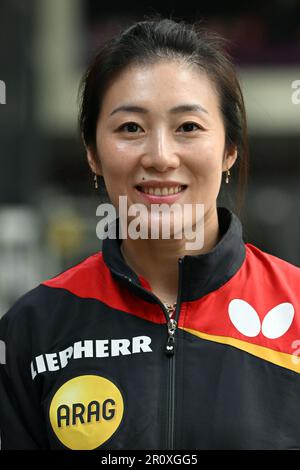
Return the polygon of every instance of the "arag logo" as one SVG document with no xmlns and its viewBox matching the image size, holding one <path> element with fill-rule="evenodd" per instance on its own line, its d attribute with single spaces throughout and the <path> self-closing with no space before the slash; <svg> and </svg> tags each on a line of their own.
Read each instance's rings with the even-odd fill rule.
<svg viewBox="0 0 300 470">
<path fill-rule="evenodd" d="M 72 379 L 63 384 L 56 392 L 52 399 L 50 406 L 49 415 L 52 428 L 57 437 L 63 445 L 72 450 L 91 450 L 97 448 L 109 439 L 116 431 L 121 423 L 124 411 L 124 401 L 121 393 L 115 384 L 106 378 L 94 375 L 83 375 Z"/>
</svg>

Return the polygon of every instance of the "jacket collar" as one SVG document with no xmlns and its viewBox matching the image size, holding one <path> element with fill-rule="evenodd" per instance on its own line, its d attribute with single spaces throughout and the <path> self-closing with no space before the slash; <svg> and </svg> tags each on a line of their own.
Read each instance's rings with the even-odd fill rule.
<svg viewBox="0 0 300 470">
<path fill-rule="evenodd" d="M 226 208 L 218 206 L 217 210 L 220 230 L 222 235 L 216 246 L 210 251 L 204 254 L 196 255 L 184 255 L 181 267 L 182 271 L 181 276 L 182 281 L 181 296 L 181 301 L 190 301 L 195 300 L 217 289 L 227 282 L 240 268 L 245 258 L 245 246 L 242 235 L 242 229 L 241 222 L 235 214 Z M 113 275 L 123 282 L 139 296 L 154 303 L 153 293 L 149 296 L 142 286 L 145 285 L 145 281 L 142 277 L 137 275 L 127 264 L 123 257 L 120 247 L 123 240 L 119 238 L 119 217 L 109 225 L 108 229 L 109 237 L 103 240 L 102 251 L 104 262 L 111 271 Z M 113 233 L 116 233 L 116 239 L 111 238 Z"/>
</svg>

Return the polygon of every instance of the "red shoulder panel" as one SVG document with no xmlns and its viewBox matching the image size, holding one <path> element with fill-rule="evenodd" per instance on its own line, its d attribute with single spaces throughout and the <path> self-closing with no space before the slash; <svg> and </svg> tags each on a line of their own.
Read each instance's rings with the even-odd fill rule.
<svg viewBox="0 0 300 470">
<path fill-rule="evenodd" d="M 156 323 L 165 323 L 166 321 L 163 313 L 159 305 L 153 305 L 134 295 L 129 290 L 114 279 L 103 259 L 102 251 L 89 257 L 80 263 L 49 280 L 45 280 L 42 284 L 52 288 L 60 288 L 65 289 L 77 296 L 83 298 L 90 298 L 99 300 L 112 308 L 120 310 Z M 142 279 L 142 283 L 144 288 L 150 287 L 146 280 Z"/>
<path fill-rule="evenodd" d="M 289 354 L 294 354 L 295 348 L 300 346 L 300 269 L 292 264 L 264 252 L 250 244 L 246 244 L 246 258 L 238 272 L 222 287 L 198 300 L 188 303 L 184 316 L 180 319 L 179 326 L 183 328 L 210 335 L 213 341 L 214 336 L 232 338 Z M 299 341 L 297 346 L 295 341 Z"/>
</svg>

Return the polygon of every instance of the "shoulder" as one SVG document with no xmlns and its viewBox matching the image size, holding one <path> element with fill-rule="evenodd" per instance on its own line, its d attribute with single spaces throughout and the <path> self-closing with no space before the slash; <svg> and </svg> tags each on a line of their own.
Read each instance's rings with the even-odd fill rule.
<svg viewBox="0 0 300 470">
<path fill-rule="evenodd" d="M 99 252 L 92 255 L 70 268 L 56 276 L 50 279 L 43 281 L 42 285 L 52 288 L 65 289 L 80 297 L 89 297 L 89 294 L 92 294 L 97 286 L 101 285 L 107 276 L 109 271 L 103 260 L 102 252 Z"/>
<path fill-rule="evenodd" d="M 67 269 L 55 276 L 49 279 L 42 282 L 43 285 L 54 287 L 61 287 L 70 285 L 78 279 L 84 280 L 88 276 L 92 275 L 96 276 L 99 275 L 103 266 L 103 262 L 102 251 L 91 255 L 82 261 Z"/>
<path fill-rule="evenodd" d="M 39 285 L 22 295 L 2 317 L 0 321 L 3 328 L 8 329 L 13 327 L 17 323 L 19 331 L 24 326 L 25 330 L 28 325 L 32 326 L 37 322 L 45 321 L 45 324 L 65 303 L 66 307 L 70 301 L 70 293 L 76 296 L 88 296 L 88 290 L 92 290 L 101 276 L 102 266 L 102 251 L 90 256 L 77 264 L 71 267 L 50 279 L 42 281 Z"/>
<path fill-rule="evenodd" d="M 299 290 L 300 276 L 300 267 L 293 264 L 272 254 L 268 253 L 249 243 L 245 243 L 246 251 L 246 266 L 256 273 L 257 277 L 261 276 L 265 278 L 266 276 L 282 282 L 288 281 L 291 285 L 297 285 Z"/>
</svg>

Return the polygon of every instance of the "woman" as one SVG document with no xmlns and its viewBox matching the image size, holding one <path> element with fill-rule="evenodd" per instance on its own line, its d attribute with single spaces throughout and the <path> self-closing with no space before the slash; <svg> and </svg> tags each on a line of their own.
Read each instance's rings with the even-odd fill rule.
<svg viewBox="0 0 300 470">
<path fill-rule="evenodd" d="M 299 268 L 243 242 L 240 218 L 225 207 L 216 207 L 223 175 L 227 184 L 238 165 L 241 188 L 245 182 L 247 167 L 246 121 L 242 94 L 234 69 L 219 39 L 198 27 L 167 19 L 154 19 L 134 24 L 103 47 L 93 61 L 82 81 L 80 124 L 89 164 L 96 178 L 102 175 L 110 201 L 118 209 L 121 196 L 126 197 L 128 207 L 139 204 L 147 209 L 139 224 L 146 227 L 146 238 L 121 237 L 118 230 L 125 223 L 120 217 L 110 225 L 101 252 L 40 285 L 21 298 L 1 320 L 1 335 L 3 351 L 1 370 L 1 427 L 3 448 L 100 449 L 281 449 L 300 448 L 299 369 L 296 352 L 299 329 Z M 148 236 L 156 218 L 150 211 L 153 203 L 162 204 L 177 203 L 179 208 L 198 204 L 204 208 L 201 218 L 193 211 L 188 221 L 191 227 L 204 228 L 204 242 L 197 250 L 187 247 L 187 237 L 176 238 L 175 215 L 170 224 L 170 238 Z M 166 219 L 158 218 L 160 228 Z"/>
</svg>

